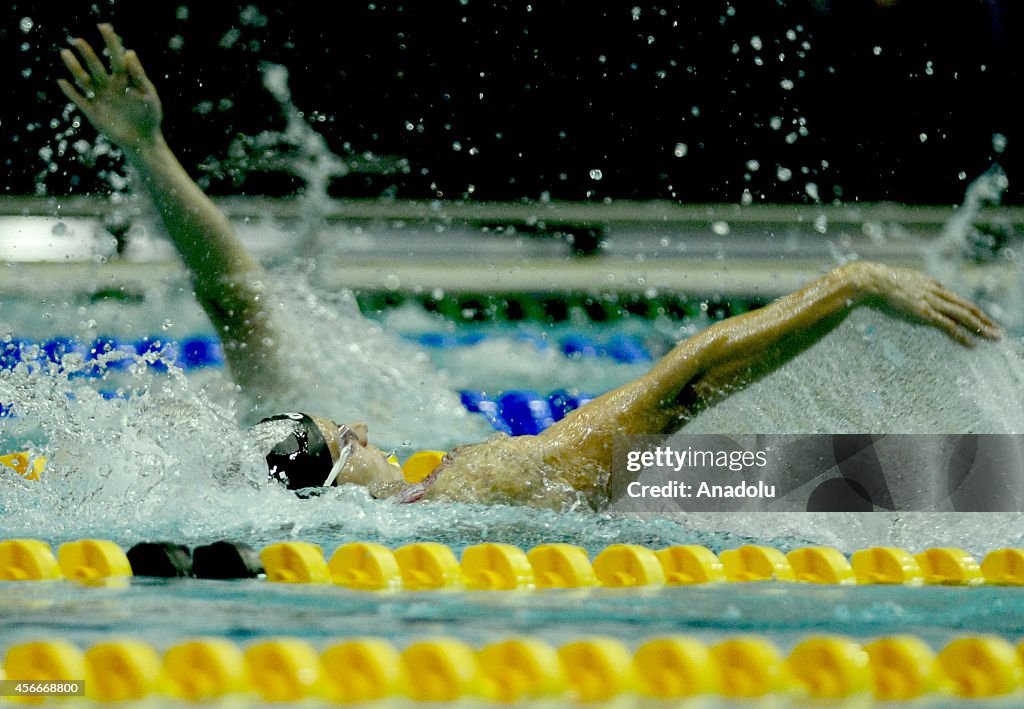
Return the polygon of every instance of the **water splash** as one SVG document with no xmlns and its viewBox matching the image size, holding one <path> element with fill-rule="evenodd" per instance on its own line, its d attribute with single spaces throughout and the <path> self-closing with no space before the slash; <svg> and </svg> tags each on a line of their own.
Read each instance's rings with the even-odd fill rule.
<svg viewBox="0 0 1024 709">
<path fill-rule="evenodd" d="M 1008 177 L 998 162 L 993 165 L 968 185 L 963 202 L 944 226 L 938 238 L 924 248 L 923 255 L 928 272 L 954 289 L 978 302 L 1008 329 L 1015 332 L 1024 328 L 1024 275 L 1014 250 L 1006 247 L 1004 234 L 1000 234 L 998 227 L 986 227 L 987 231 L 979 225 L 979 219 L 984 209 L 999 206 L 1009 183 Z M 972 265 L 1002 261 L 1011 268 L 1005 269 L 989 269 L 978 279 L 969 280 L 966 273 Z M 997 133 L 993 138 L 993 151 L 998 156 L 1006 149 L 1006 137 Z"/>
<path fill-rule="evenodd" d="M 334 207 L 328 191 L 332 181 L 354 172 L 388 174 L 408 171 L 408 163 L 403 159 L 366 153 L 345 157 L 334 153 L 321 133 L 314 129 L 304 112 L 294 104 L 289 86 L 289 72 L 285 66 L 264 61 L 260 67 L 264 87 L 277 102 L 285 122 L 284 130 L 264 130 L 255 136 L 241 135 L 231 143 L 226 160 L 209 159 L 204 167 L 206 171 L 226 172 L 241 182 L 249 172 L 283 172 L 299 178 L 304 183 L 300 193 L 299 231 L 303 239 L 296 252 L 307 257 L 315 256 L 324 245 L 320 243 L 319 231 Z M 326 119 L 324 115 L 314 114 L 314 120 Z"/>
<path fill-rule="evenodd" d="M 1008 185 L 1008 177 L 999 164 L 993 164 L 988 170 L 971 182 L 966 191 L 964 201 L 944 226 L 938 238 L 926 251 L 929 269 L 938 276 L 947 276 L 952 280 L 968 258 L 970 241 L 977 220 L 984 207 L 998 206 Z"/>
<path fill-rule="evenodd" d="M 236 422 L 233 412 L 215 403 L 169 363 L 169 375 L 153 372 L 160 355 L 137 358 L 114 352 L 88 363 L 78 355 L 66 355 L 59 363 L 43 360 L 32 350 L 15 368 L 0 370 L 0 400 L 16 402 L 16 417 L 0 418 L 0 445 L 5 450 L 19 447 L 48 458 L 41 481 L 29 481 L 8 470 L 0 468 L 0 538 L 29 536 L 56 543 L 89 536 L 108 538 L 125 545 L 152 539 L 170 539 L 191 545 L 226 538 L 258 546 L 287 539 L 313 540 L 328 549 L 346 541 L 371 540 L 395 547 L 426 538 L 452 544 L 457 550 L 480 541 L 504 541 L 524 546 L 560 540 L 584 545 L 594 553 L 611 543 L 625 541 L 659 546 L 696 542 L 722 548 L 734 537 L 702 533 L 670 521 L 647 522 L 596 515 L 456 504 L 398 505 L 371 499 L 364 489 L 351 486 L 332 489 L 317 498 L 301 499 L 266 479 L 266 466 L 255 440 Z M 96 391 L 96 381 L 107 381 L 120 373 L 120 398 L 106 399 Z M 131 364 L 123 373 L 117 365 Z"/>
<path fill-rule="evenodd" d="M 2 419 L 0 437 L 6 451 L 20 446 L 48 458 L 43 483 L 28 482 L 8 471 L 0 471 L 0 507 L 4 512 L 4 526 L 12 530 L 47 530 L 46 537 L 144 527 L 165 522 L 181 529 L 215 523 L 266 483 L 266 467 L 255 445 L 235 422 L 233 414 L 193 390 L 181 372 L 171 366 L 169 374 L 153 371 L 158 354 L 130 358 L 118 351 L 87 362 L 78 353 L 66 355 L 57 363 L 34 358 L 26 351 L 17 367 L 0 371 L 0 400 L 11 403 L 15 416 Z M 118 396 L 105 399 L 96 383 L 109 383 L 118 376 Z M 131 362 L 127 370 L 113 364 Z M 189 499 L 190 505 L 175 504 Z"/>
<path fill-rule="evenodd" d="M 883 315 L 868 308 L 857 308 L 839 327 L 800 356 L 764 378 L 701 413 L 683 429 L 687 433 L 1024 433 L 1024 364 L 1016 347 L 1008 341 L 982 344 L 973 350 L 960 346 L 936 329 Z M 1020 543 L 1024 538 L 1023 513 L 888 513 L 722 513 L 684 516 L 688 523 L 708 531 L 724 530 L 761 539 L 777 535 L 813 540 L 848 550 L 874 545 L 903 545 L 917 550 L 929 546 L 958 546 L 979 551 Z"/>
<path fill-rule="evenodd" d="M 371 437 L 382 446 L 406 452 L 418 448 L 448 448 L 460 443 L 477 442 L 493 432 L 482 417 L 467 414 L 444 373 L 433 368 L 427 354 L 360 314 L 354 295 L 347 290 L 334 294 L 320 294 L 293 273 L 272 286 L 271 306 L 276 312 L 275 320 L 290 366 L 287 371 L 288 385 L 282 390 L 263 393 L 256 416 L 287 410 L 309 411 L 341 421 L 365 421 L 370 425 Z M 310 328 L 315 328 L 316 336 L 310 337 Z"/>
</svg>

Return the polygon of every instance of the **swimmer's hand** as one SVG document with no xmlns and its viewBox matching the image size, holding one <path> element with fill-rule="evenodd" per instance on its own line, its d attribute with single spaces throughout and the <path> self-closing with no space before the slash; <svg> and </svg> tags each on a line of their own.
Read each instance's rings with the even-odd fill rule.
<svg viewBox="0 0 1024 709">
<path fill-rule="evenodd" d="M 104 40 L 109 58 L 110 72 L 86 40 L 78 37 L 71 42 L 81 59 L 69 49 L 62 49 L 61 56 L 78 89 L 65 79 L 57 80 L 61 90 L 85 115 L 95 128 L 126 151 L 139 151 L 159 141 L 162 116 L 161 103 L 154 86 L 148 79 L 134 50 L 126 50 L 110 24 L 100 24 L 99 30 Z"/>
<path fill-rule="evenodd" d="M 955 340 L 968 347 L 973 347 L 978 336 L 995 341 L 1002 337 L 1003 330 L 975 304 L 959 296 L 934 279 L 918 271 L 867 262 L 854 262 L 845 267 L 854 271 L 854 276 L 868 295 L 879 298 L 884 304 L 894 310 L 917 318 L 942 330 Z"/>
</svg>

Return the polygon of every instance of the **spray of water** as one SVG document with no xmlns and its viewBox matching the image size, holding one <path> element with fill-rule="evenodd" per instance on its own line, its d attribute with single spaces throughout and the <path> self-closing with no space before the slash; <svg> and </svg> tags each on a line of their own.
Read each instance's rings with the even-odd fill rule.
<svg viewBox="0 0 1024 709">
<path fill-rule="evenodd" d="M 840 327 L 802 355 L 775 372 L 697 416 L 684 430 L 689 433 L 1024 433 L 1024 368 L 1016 345 L 1008 340 L 967 350 L 938 331 L 862 308 L 854 311 Z M 1024 541 L 1024 515 L 1016 513 L 873 513 L 740 513 L 683 515 L 682 522 L 704 531 L 719 530 L 765 539 L 775 536 L 808 539 L 849 550 L 875 545 L 898 545 L 916 549 L 932 546 L 959 546 L 979 552 Z M 670 510 L 659 510 L 659 514 L 671 516 Z"/>
<path fill-rule="evenodd" d="M 1017 257 L 1012 248 L 1005 248 L 980 231 L 977 226 L 979 216 L 985 208 L 998 206 L 1009 183 L 1008 177 L 998 162 L 993 164 L 990 168 L 972 181 L 967 188 L 963 202 L 944 226 L 938 238 L 926 247 L 923 255 L 928 272 L 957 290 L 980 302 L 1011 331 L 1019 331 L 1024 325 L 1024 277 L 1019 266 L 1009 269 L 1009 275 L 992 270 L 979 282 L 969 283 L 965 277 L 965 268 L 975 261 L 998 259 L 1013 261 Z M 997 133 L 993 138 L 993 151 L 998 157 L 1005 150 L 1007 142 L 1003 135 Z"/>
<path fill-rule="evenodd" d="M 492 432 L 484 419 L 466 412 L 443 372 L 433 368 L 426 354 L 360 314 L 354 296 L 347 291 L 332 295 L 322 295 L 294 276 L 271 287 L 279 337 L 289 363 L 286 386 L 263 394 L 256 410 L 262 415 L 287 410 L 309 411 L 341 421 L 363 421 L 369 424 L 371 437 L 378 444 L 405 453 L 414 448 L 448 448 L 457 444 L 478 441 Z"/>
<path fill-rule="evenodd" d="M 329 193 L 331 182 L 355 172 L 387 174 L 409 170 L 404 159 L 374 155 L 368 152 L 358 156 L 346 157 L 333 152 L 322 134 L 315 129 L 306 116 L 292 101 L 288 69 L 281 65 L 264 61 L 260 66 L 264 87 L 277 103 L 285 123 L 284 130 L 265 130 L 254 136 L 240 135 L 231 143 L 226 160 L 209 159 L 205 170 L 227 172 L 242 181 L 249 172 L 285 172 L 300 179 L 304 183 L 299 195 L 300 204 L 298 233 L 303 237 L 294 254 L 312 258 L 326 246 L 320 240 L 320 230 L 333 205 Z"/>
<path fill-rule="evenodd" d="M 141 359 L 113 352 L 93 362 L 68 354 L 58 364 L 44 360 L 30 347 L 15 368 L 0 370 L 0 400 L 16 402 L 15 417 L 0 418 L 0 444 L 6 449 L 18 447 L 48 458 L 41 481 L 31 481 L 0 467 L 0 538 L 29 536 L 56 542 L 91 536 L 112 539 L 125 545 L 152 539 L 170 539 L 191 545 L 226 538 L 258 546 L 286 539 L 312 540 L 329 549 L 345 541 L 372 540 L 394 547 L 427 538 L 460 548 L 481 541 L 502 541 L 526 546 L 542 542 L 565 541 L 584 545 L 594 553 L 611 543 L 626 541 L 660 546 L 697 541 L 717 548 L 731 544 L 732 535 L 706 535 L 667 520 L 644 522 L 576 512 L 559 513 L 518 508 L 452 504 L 400 505 L 372 500 L 363 488 L 334 488 L 313 499 L 301 499 L 266 479 L 266 468 L 257 441 L 235 423 L 234 412 L 218 405 L 167 362 L 169 374 L 154 372 L 155 353 Z M 120 397 L 108 399 L 96 393 L 96 380 L 119 384 Z"/>
</svg>

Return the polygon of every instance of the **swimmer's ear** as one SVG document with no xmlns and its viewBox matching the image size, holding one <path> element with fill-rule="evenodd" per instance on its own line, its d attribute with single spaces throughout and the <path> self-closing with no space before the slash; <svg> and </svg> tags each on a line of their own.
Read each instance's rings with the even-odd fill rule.
<svg viewBox="0 0 1024 709">
<path fill-rule="evenodd" d="M 360 445 L 364 447 L 368 444 L 368 425 L 364 422 L 356 422 L 347 424 L 352 431 L 357 435 Z"/>
</svg>

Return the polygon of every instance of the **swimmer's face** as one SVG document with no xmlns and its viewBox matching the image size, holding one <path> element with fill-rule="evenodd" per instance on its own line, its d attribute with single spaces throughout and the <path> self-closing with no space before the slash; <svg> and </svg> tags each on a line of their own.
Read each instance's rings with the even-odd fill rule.
<svg viewBox="0 0 1024 709">
<path fill-rule="evenodd" d="M 400 468 L 388 462 L 386 453 L 368 442 L 368 430 L 365 423 L 358 422 L 338 426 L 338 437 L 347 439 L 351 443 L 350 456 L 333 484 L 337 485 L 351 483 L 365 486 L 374 483 L 401 480 L 402 476 Z M 354 434 L 354 441 L 352 435 L 345 436 L 343 432 L 346 428 Z M 342 440 L 342 446 L 347 441 Z"/>
</svg>

